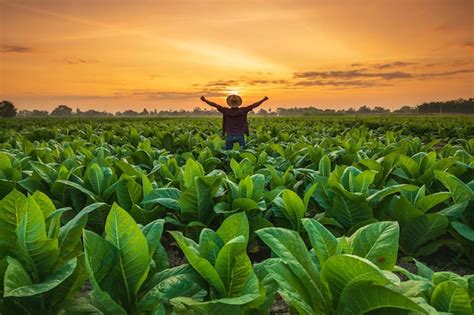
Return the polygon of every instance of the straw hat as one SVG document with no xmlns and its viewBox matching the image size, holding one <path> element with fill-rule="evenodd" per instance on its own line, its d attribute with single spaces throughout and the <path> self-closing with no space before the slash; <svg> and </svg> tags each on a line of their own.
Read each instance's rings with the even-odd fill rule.
<svg viewBox="0 0 474 315">
<path fill-rule="evenodd" d="M 232 108 L 236 108 L 240 106 L 242 104 L 242 100 L 240 96 L 233 94 L 231 95 L 229 95 L 226 100 L 227 104 Z"/>
</svg>

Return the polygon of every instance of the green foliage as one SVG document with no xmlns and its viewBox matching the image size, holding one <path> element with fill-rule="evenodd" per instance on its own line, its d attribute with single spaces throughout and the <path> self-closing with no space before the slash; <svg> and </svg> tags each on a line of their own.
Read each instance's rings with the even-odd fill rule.
<svg viewBox="0 0 474 315">
<path fill-rule="evenodd" d="M 82 210 L 65 225 L 60 226 L 59 219 L 63 213 L 62 209 L 56 210 L 50 199 L 45 195 L 39 192 L 27 197 L 14 189 L 12 192 L 0 201 L 0 220 L 2 245 L 0 255 L 0 259 L 6 267 L 2 272 L 3 285 L 1 290 L 4 299 L 0 303 L 7 314 L 52 313 L 60 311 L 70 303 L 73 296 L 81 287 L 86 279 L 83 263 L 82 245 L 80 239 L 82 231 L 86 224 L 88 215 L 105 205 L 98 203 L 92 204 Z"/>
<path fill-rule="evenodd" d="M 472 313 L 474 278 L 445 271 L 436 272 L 420 262 L 426 256 L 442 252 L 453 256 L 448 266 L 460 264 L 471 268 L 474 257 L 474 143 L 472 122 L 466 117 L 314 117 L 252 119 L 252 131 L 244 151 L 223 151 L 223 141 L 218 135 L 220 124 L 213 118 L 191 119 L 107 119 L 27 120 L 1 120 L 0 137 L 0 314 L 106 313 L 135 314 L 197 313 L 268 314 L 278 292 L 290 306 L 290 312 L 330 314 L 435 312 Z M 398 253 L 415 258 L 419 274 L 412 274 L 396 265 Z M 187 259 L 167 256 L 176 244 Z M 397 278 L 396 273 L 403 273 L 408 280 Z"/>
</svg>

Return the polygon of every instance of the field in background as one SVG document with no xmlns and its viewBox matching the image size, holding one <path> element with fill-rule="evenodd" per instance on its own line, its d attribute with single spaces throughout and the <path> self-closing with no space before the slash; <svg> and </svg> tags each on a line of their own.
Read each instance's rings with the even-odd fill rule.
<svg viewBox="0 0 474 315">
<path fill-rule="evenodd" d="M 358 313 L 370 310 L 404 312 L 472 314 L 474 287 L 474 120 L 467 116 L 347 116 L 341 117 L 299 117 L 251 118 L 247 149 L 224 151 L 219 118 L 88 118 L 0 119 L 0 247 L 1 313 L 64 312 L 159 314 L 172 312 L 267 314 L 276 302 L 283 299 L 291 311 L 307 314 Z"/>
</svg>

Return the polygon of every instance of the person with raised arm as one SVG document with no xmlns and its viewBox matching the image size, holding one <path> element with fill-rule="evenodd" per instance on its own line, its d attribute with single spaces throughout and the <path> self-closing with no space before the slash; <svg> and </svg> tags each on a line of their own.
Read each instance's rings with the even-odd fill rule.
<svg viewBox="0 0 474 315">
<path fill-rule="evenodd" d="M 223 114 L 222 135 L 226 138 L 225 149 L 228 150 L 232 149 L 234 143 L 237 142 L 240 144 L 240 148 L 244 149 L 246 144 L 244 135 L 249 135 L 249 129 L 247 117 L 248 112 L 259 106 L 269 98 L 265 96 L 262 100 L 248 106 L 242 107 L 242 100 L 240 96 L 234 94 L 227 96 L 226 102 L 229 107 L 225 107 L 208 100 L 203 96 L 201 96 L 201 100 L 216 109 Z"/>
</svg>

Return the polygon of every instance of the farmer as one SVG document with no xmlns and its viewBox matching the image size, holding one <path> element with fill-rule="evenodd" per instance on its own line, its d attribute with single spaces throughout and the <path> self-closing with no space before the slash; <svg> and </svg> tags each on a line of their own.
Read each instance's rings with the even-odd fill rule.
<svg viewBox="0 0 474 315">
<path fill-rule="evenodd" d="M 227 97 L 226 102 L 230 108 L 224 107 L 208 100 L 203 96 L 201 96 L 201 100 L 211 106 L 214 107 L 223 114 L 222 134 L 226 137 L 225 149 L 228 150 L 232 149 L 234 142 L 239 142 L 241 150 L 245 148 L 245 139 L 244 134 L 249 135 L 249 131 L 247 117 L 247 113 L 259 106 L 269 98 L 266 96 L 261 100 L 251 105 L 244 107 L 240 107 L 242 100 L 240 96 L 232 94 Z"/>
</svg>

